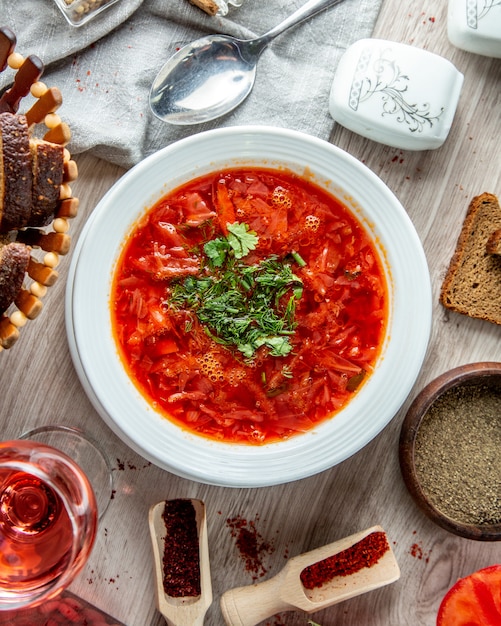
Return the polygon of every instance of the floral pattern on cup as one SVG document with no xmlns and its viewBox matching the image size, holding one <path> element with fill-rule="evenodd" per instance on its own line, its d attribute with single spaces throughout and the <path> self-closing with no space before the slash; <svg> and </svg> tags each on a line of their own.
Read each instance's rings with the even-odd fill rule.
<svg viewBox="0 0 501 626">
<path fill-rule="evenodd" d="M 478 28 L 478 24 L 480 20 L 485 18 L 492 9 L 496 6 L 501 6 L 501 0 L 466 0 L 466 23 L 469 28 L 476 29 Z"/>
<path fill-rule="evenodd" d="M 329 112 L 335 121 L 350 130 L 375 141 L 398 148 L 410 150 L 428 150 L 440 147 L 448 135 L 457 105 L 464 77 L 447 58 L 417 47 L 397 42 L 368 38 L 357 41 L 348 48 L 341 58 L 336 69 L 329 97 Z"/>
<path fill-rule="evenodd" d="M 445 107 L 441 106 L 433 111 L 430 102 L 418 104 L 407 99 L 410 77 L 402 71 L 399 65 L 393 56 L 391 48 L 381 50 L 379 55 L 375 57 L 372 49 L 368 48 L 361 52 L 350 90 L 349 101 L 349 107 L 356 112 L 360 103 L 376 96 L 380 96 L 382 108 L 381 116 L 393 115 L 398 123 L 406 124 L 410 132 L 422 132 L 425 125 L 431 127 L 437 122 L 444 111 Z"/>
<path fill-rule="evenodd" d="M 449 41 L 456 47 L 466 51 L 485 56 L 496 58 L 501 58 L 501 0 L 448 0 L 447 31 Z"/>
</svg>

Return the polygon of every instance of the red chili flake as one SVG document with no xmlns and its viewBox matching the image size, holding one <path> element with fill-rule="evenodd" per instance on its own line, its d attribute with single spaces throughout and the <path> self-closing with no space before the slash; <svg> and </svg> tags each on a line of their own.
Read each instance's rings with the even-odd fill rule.
<svg viewBox="0 0 501 626">
<path fill-rule="evenodd" d="M 268 572 L 264 565 L 263 560 L 264 555 L 273 553 L 273 547 L 271 543 L 264 540 L 256 528 L 255 522 L 259 519 L 258 515 L 254 520 L 249 521 L 239 516 L 227 519 L 227 525 L 231 530 L 232 537 L 236 539 L 236 545 L 245 564 L 245 570 L 252 574 L 253 581 L 263 576 Z"/>
<path fill-rule="evenodd" d="M 191 501 L 186 499 L 176 499 L 166 501 L 162 517 L 165 523 L 166 530 L 165 545 L 163 559 L 163 585 L 166 594 L 172 597 L 198 596 L 201 592 L 199 553 L 199 543 L 195 510 Z"/>
<path fill-rule="evenodd" d="M 411 547 L 410 552 L 411 555 L 416 558 L 421 559 L 423 558 L 423 552 L 421 547 L 418 543 L 414 543 Z"/>
<path fill-rule="evenodd" d="M 410 551 L 411 556 L 420 560 L 424 560 L 428 564 L 429 560 L 430 553 L 425 553 L 422 547 L 418 542 L 412 544 Z"/>
<path fill-rule="evenodd" d="M 301 582 L 306 589 L 312 589 L 319 587 L 337 577 L 344 577 L 359 571 L 364 568 L 369 568 L 378 562 L 381 558 L 390 548 L 386 536 L 384 532 L 379 531 L 371 533 L 358 542 L 346 549 L 325 559 L 305 568 L 300 575 Z"/>
<path fill-rule="evenodd" d="M 435 17 L 429 17 L 429 21 L 433 23 L 435 23 Z"/>
</svg>

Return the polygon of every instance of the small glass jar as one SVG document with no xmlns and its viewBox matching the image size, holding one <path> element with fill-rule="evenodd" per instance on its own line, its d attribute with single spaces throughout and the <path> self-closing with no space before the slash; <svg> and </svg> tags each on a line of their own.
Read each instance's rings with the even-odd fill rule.
<svg viewBox="0 0 501 626">
<path fill-rule="evenodd" d="M 54 0 L 56 4 L 70 24 L 76 27 L 81 26 L 115 3 L 120 0 Z"/>
</svg>

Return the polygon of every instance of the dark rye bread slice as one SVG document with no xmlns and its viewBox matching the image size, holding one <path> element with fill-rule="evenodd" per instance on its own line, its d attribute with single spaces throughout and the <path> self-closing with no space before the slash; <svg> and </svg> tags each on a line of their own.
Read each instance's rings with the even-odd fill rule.
<svg viewBox="0 0 501 626">
<path fill-rule="evenodd" d="M 501 208 L 496 195 L 484 193 L 472 199 L 467 212 L 457 244 L 456 249 L 441 287 L 440 300 L 443 306 L 455 312 L 495 323 L 501 325 L 501 256 L 489 254 L 486 248 L 487 241 L 493 232 L 501 228 Z"/>
<path fill-rule="evenodd" d="M 22 243 L 14 242 L 3 245 L 0 242 L 0 314 L 4 312 L 16 298 L 22 287 L 25 275 L 30 259 L 30 248 Z"/>
<path fill-rule="evenodd" d="M 47 226 L 52 220 L 57 210 L 60 193 L 60 186 L 63 182 L 64 168 L 63 164 L 64 158 L 64 147 L 60 145 L 33 138 L 30 138 L 33 179 L 31 213 L 29 219 L 29 226 L 34 227 Z"/>
<path fill-rule="evenodd" d="M 0 173 L 0 232 L 4 233 L 14 229 L 22 228 L 27 224 L 31 211 L 32 181 L 32 171 L 28 127 L 25 116 L 5 112 L 0 114 Z"/>
</svg>

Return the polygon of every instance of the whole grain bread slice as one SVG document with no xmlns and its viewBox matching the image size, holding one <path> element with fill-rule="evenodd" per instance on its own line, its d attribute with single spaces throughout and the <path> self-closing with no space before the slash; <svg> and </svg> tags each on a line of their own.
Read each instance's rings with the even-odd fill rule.
<svg viewBox="0 0 501 626">
<path fill-rule="evenodd" d="M 501 324 L 501 256 L 489 254 L 486 248 L 487 241 L 493 232 L 501 228 L 501 208 L 497 197 L 490 193 L 484 193 L 471 199 L 457 243 L 455 251 L 441 287 L 440 300 L 443 306 L 455 312 L 488 321 L 497 324 Z"/>
<path fill-rule="evenodd" d="M 11 242 L 4 245 L 0 240 L 0 313 L 3 313 L 15 299 L 21 289 L 28 266 L 30 258 L 30 249 L 22 243 Z"/>
<path fill-rule="evenodd" d="M 28 222 L 31 227 L 47 226 L 53 219 L 58 206 L 60 187 L 63 181 L 64 167 L 63 162 L 64 146 L 33 138 L 30 138 L 30 145 L 32 161 L 33 180 L 31 214 Z"/>
<path fill-rule="evenodd" d="M 24 227 L 28 222 L 31 210 L 32 180 L 32 170 L 30 152 L 28 127 L 25 116 L 5 112 L 0 114 L 0 130 L 2 157 L 1 161 L 2 169 L 0 176 L 3 177 L 2 190 L 2 196 L 0 200 L 0 232 L 6 233 L 10 230 Z"/>
</svg>

